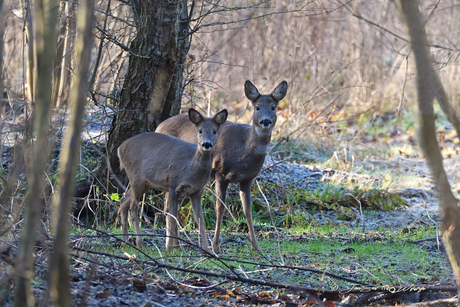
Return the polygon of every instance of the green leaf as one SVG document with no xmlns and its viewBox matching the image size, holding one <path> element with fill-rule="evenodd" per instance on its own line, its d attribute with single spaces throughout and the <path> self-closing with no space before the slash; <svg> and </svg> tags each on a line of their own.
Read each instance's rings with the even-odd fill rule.
<svg viewBox="0 0 460 307">
<path fill-rule="evenodd" d="M 118 202 L 120 201 L 120 197 L 118 193 L 113 193 L 110 195 L 110 199 L 113 201 L 117 201 Z"/>
</svg>

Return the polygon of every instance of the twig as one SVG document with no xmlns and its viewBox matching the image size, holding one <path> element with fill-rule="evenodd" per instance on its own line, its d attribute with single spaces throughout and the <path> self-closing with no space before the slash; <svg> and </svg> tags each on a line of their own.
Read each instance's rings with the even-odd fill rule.
<svg viewBox="0 0 460 307">
<path fill-rule="evenodd" d="M 419 286 L 415 285 L 405 286 L 365 286 L 353 287 L 348 289 L 334 290 L 312 288 L 289 284 L 285 284 L 273 282 L 263 281 L 256 279 L 249 278 L 231 275 L 179 267 L 168 264 L 137 259 L 137 261 L 146 265 L 151 265 L 159 268 L 163 268 L 185 272 L 195 274 L 227 279 L 228 280 L 242 282 L 252 284 L 272 287 L 276 288 L 289 289 L 295 291 L 303 291 L 311 293 L 325 294 L 327 295 L 338 294 L 361 293 L 383 292 L 388 293 L 419 292 L 433 291 L 446 292 L 456 292 L 458 288 L 450 286 Z M 83 252 L 116 258 L 124 260 L 130 260 L 130 257 L 121 256 L 112 254 L 79 248 L 74 248 Z"/>
<path fill-rule="evenodd" d="M 400 36 L 384 27 L 352 11 L 347 5 L 350 1 L 349 2 L 344 4 L 339 0 L 336 1 L 341 4 L 352 16 L 369 24 L 388 33 L 393 36 L 409 44 L 409 40 Z M 436 48 L 454 52 L 459 52 L 459 50 L 446 47 L 434 44 L 429 44 L 428 47 Z M 432 12 L 431 12 L 429 17 L 431 17 L 431 15 L 438 5 L 436 3 L 435 7 Z"/>
<path fill-rule="evenodd" d="M 124 19 L 109 13 L 110 9 L 109 11 L 110 5 L 110 0 L 109 3 L 107 6 L 107 10 L 106 11 L 100 10 L 102 9 L 95 8 L 95 12 L 96 11 L 105 15 L 107 16 L 105 17 L 110 17 L 116 20 L 118 20 L 124 23 L 129 26 L 134 27 L 136 27 L 136 25 L 131 23 L 128 21 Z M 106 19 L 107 21 L 107 18 Z"/>
<path fill-rule="evenodd" d="M 281 262 L 284 266 L 284 259 L 281 250 L 280 238 L 281 236 L 273 220 L 273 218 L 271 212 L 271 208 L 269 203 L 265 195 L 260 187 L 259 183 L 256 179 L 256 182 L 257 186 L 265 201 L 267 205 L 269 210 L 269 214 L 272 224 L 274 227 L 277 234 L 278 251 L 280 256 Z"/>
<path fill-rule="evenodd" d="M 117 235 L 111 234 L 106 232 L 86 225 L 76 222 L 73 223 L 77 225 L 103 234 L 106 236 L 114 238 L 118 241 L 124 243 L 133 248 L 146 257 L 154 262 L 157 262 L 157 260 L 153 258 L 134 245 L 119 238 L 119 236 L 123 236 L 123 234 Z M 233 273 L 237 276 L 240 276 L 236 272 L 219 257 L 203 249 L 199 246 L 192 243 L 177 236 L 177 239 L 187 244 L 191 247 L 197 250 L 208 257 L 216 260 L 229 269 Z M 156 236 L 160 237 L 160 235 L 150 235 L 142 234 L 139 236 Z M 131 236 L 137 236 L 137 234 L 128 234 Z M 162 238 L 167 236 L 161 235 Z M 78 249 L 77 246 L 73 248 Z M 84 236 L 79 236 L 82 237 Z"/>
<path fill-rule="evenodd" d="M 219 198 L 215 192 L 210 189 L 210 188 L 206 186 L 206 189 L 211 192 L 212 195 L 216 197 L 216 198 L 218 202 L 220 200 L 222 204 L 223 204 L 225 208 L 229 213 L 235 223 L 237 222 L 236 218 L 234 216 L 231 211 L 225 203 L 225 201 Z"/>
</svg>

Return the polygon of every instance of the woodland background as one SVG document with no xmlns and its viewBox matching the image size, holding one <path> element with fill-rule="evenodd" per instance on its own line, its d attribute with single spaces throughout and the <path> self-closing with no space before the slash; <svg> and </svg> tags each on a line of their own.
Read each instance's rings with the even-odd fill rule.
<svg viewBox="0 0 460 307">
<path fill-rule="evenodd" d="M 404 188 L 418 188 L 421 183 L 410 162 L 388 166 L 399 159 L 420 159 L 428 155 L 416 146 L 417 99 L 424 88 L 428 90 L 427 98 L 437 97 L 433 119 L 438 125 L 434 134 L 445 158 L 458 159 L 458 133 L 459 83 L 460 3 L 455 0 L 418 1 L 419 7 L 428 40 L 429 56 L 425 87 L 416 85 L 417 73 L 417 37 L 410 34 L 396 2 L 387 0 L 358 1 L 322 0 L 292 1 L 114 1 L 0 1 L 2 8 L 0 19 L 2 65 L 0 91 L 3 95 L 0 139 L 2 148 L 1 189 L 1 215 L 2 254 L 16 259 L 15 269 L 6 261 L 0 285 L 9 291 L 15 288 L 16 306 L 34 305 L 31 277 L 36 232 L 45 258 L 51 255 L 49 276 L 45 271 L 43 279 L 50 283 L 49 292 L 38 297 L 40 301 L 68 306 L 71 299 L 67 272 L 67 237 L 68 221 L 68 211 L 82 219 L 72 221 L 74 228 L 82 221 L 104 229 L 116 221 L 117 203 L 123 192 L 113 180 L 114 176 L 121 178 L 114 152 L 121 142 L 133 135 L 154 129 L 163 120 L 193 106 L 211 114 L 226 107 L 233 122 L 249 123 L 252 114 L 251 105 L 244 97 L 243 83 L 250 79 L 262 93 L 268 93 L 284 79 L 289 83 L 288 95 L 278 107 L 278 120 L 272 140 L 271 156 L 277 160 L 348 172 L 343 181 L 349 189 L 357 173 L 382 178 L 378 197 L 361 187 L 329 197 L 328 191 L 321 194 L 315 208 L 326 208 L 353 219 L 355 211 L 348 211 L 346 194 L 375 208 L 384 196 L 391 203 L 399 203 L 399 198 L 392 193 L 400 187 L 397 179 L 389 179 L 390 169 L 413 174 L 412 182 L 404 182 Z M 299 190 L 283 191 L 285 199 L 275 203 L 284 219 L 277 226 L 295 226 L 297 217 L 291 206 L 297 201 L 308 202 L 303 195 L 288 199 Z M 457 172 L 449 174 L 452 190 L 433 178 L 443 201 L 454 202 L 460 188 Z M 446 96 L 438 97 L 437 77 L 443 84 Z M 11 305 L 12 296 L 3 291 L 2 298 Z M 63 175 L 68 163 L 68 186 Z M 456 170 L 458 165 L 445 163 L 450 170 Z M 212 196 L 208 194 L 207 206 L 212 207 Z M 452 107 L 450 114 L 446 109 L 446 100 Z M 152 201 L 162 204 L 161 195 Z M 458 265 L 453 274 L 458 277 Z M 443 198 L 444 192 L 452 194 Z"/>
</svg>

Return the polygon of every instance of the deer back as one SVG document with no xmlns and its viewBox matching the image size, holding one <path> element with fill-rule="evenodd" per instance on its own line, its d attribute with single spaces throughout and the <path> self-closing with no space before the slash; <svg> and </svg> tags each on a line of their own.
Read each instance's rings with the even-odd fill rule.
<svg viewBox="0 0 460 307">
<path fill-rule="evenodd" d="M 196 144 L 198 143 L 197 131 L 194 125 L 190 120 L 188 114 L 181 114 L 170 118 L 164 121 L 159 125 L 155 131 L 156 132 L 169 135 L 174 136 L 188 142 Z"/>
<path fill-rule="evenodd" d="M 201 189 L 209 179 L 212 163 L 213 153 L 218 137 L 218 131 L 227 118 L 227 111 L 223 110 L 211 118 L 205 118 L 192 108 L 189 112 L 189 120 L 193 127 L 198 145 L 190 143 L 172 136 L 153 132 L 144 133 L 133 137 L 125 141 L 118 149 L 118 153 L 121 168 L 125 170 L 131 183 L 134 188 L 144 192 L 150 188 L 165 190 L 172 188 L 178 188 L 182 185 L 202 186 L 198 188 Z"/>
</svg>

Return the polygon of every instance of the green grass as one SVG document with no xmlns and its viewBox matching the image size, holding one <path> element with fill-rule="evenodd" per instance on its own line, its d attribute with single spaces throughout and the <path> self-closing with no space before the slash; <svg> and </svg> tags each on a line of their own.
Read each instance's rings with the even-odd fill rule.
<svg viewBox="0 0 460 307">
<path fill-rule="evenodd" d="M 137 259 L 149 260 L 149 257 L 171 264 L 229 274 L 229 270 L 223 263 L 233 268 L 237 272 L 246 274 L 249 278 L 264 278 L 271 281 L 315 287 L 331 288 L 337 285 L 343 288 L 351 287 L 350 283 L 313 273 L 286 269 L 276 269 L 269 271 L 259 271 L 264 268 L 254 264 L 242 263 L 245 261 L 312 268 L 351 278 L 369 284 L 390 285 L 417 284 L 432 280 L 444 280 L 450 278 L 450 272 L 442 268 L 449 267 L 445 254 L 436 250 L 435 246 L 436 230 L 434 226 L 419 226 L 408 229 L 381 229 L 369 231 L 360 227 L 353 227 L 342 225 L 334 226 L 330 225 L 318 226 L 295 227 L 277 232 L 268 227 L 260 231 L 258 241 L 264 253 L 260 255 L 251 249 L 246 230 L 235 232 L 235 224 L 230 223 L 222 230 L 223 238 L 222 251 L 219 257 L 241 261 L 237 262 L 228 260 L 218 261 L 214 259 L 205 259 L 192 248 L 177 249 L 172 254 L 167 254 L 164 247 L 164 241 L 159 230 L 143 229 L 143 233 L 155 233 L 158 237 L 144 237 L 145 245 L 142 251 L 150 256 L 147 257 L 134 248 L 127 246 L 123 249 L 113 240 L 86 240 L 85 244 L 88 248 L 120 255 L 135 255 Z M 196 245 L 198 241 L 196 231 L 188 233 Z M 163 271 L 156 271 L 157 278 L 168 278 Z M 120 234 L 120 227 L 115 227 L 109 231 L 115 234 Z M 433 242 L 428 247 L 416 241 Z M 193 275 L 181 274 L 182 278 L 189 278 Z M 142 270 L 140 267 L 133 269 L 140 274 Z M 94 232 L 84 231 L 87 235 Z M 106 261 L 111 260 L 106 256 Z"/>
</svg>

